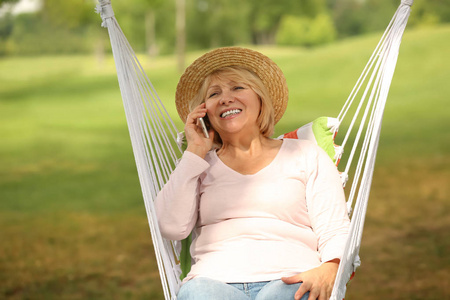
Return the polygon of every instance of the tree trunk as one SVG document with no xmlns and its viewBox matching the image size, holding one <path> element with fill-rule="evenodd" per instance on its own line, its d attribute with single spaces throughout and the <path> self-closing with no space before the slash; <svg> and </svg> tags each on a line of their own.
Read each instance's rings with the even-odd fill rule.
<svg viewBox="0 0 450 300">
<path fill-rule="evenodd" d="M 176 0 L 176 48 L 178 64 L 178 68 L 179 72 L 183 72 L 185 67 L 185 41 L 186 37 L 185 30 L 186 25 L 185 16 L 185 0 Z"/>
<path fill-rule="evenodd" d="M 156 42 L 155 25 L 155 14 L 153 10 L 150 10 L 146 13 L 145 18 L 145 27 L 146 43 L 146 47 L 148 54 L 150 57 L 154 57 L 158 55 L 158 50 Z"/>
<path fill-rule="evenodd" d="M 105 56 L 105 47 L 104 42 L 105 44 L 103 37 L 99 35 L 99 36 L 97 39 L 95 46 L 95 56 L 99 67 L 103 67 L 104 66 Z"/>
</svg>

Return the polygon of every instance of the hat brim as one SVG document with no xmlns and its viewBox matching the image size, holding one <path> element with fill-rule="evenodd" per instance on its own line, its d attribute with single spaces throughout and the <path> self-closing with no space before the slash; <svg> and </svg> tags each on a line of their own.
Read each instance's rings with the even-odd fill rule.
<svg viewBox="0 0 450 300">
<path fill-rule="evenodd" d="M 274 109 L 275 124 L 280 120 L 286 109 L 288 100 L 288 89 L 285 77 L 280 68 L 268 57 L 256 51 L 247 48 L 235 47 L 224 47 L 210 51 L 197 59 L 187 68 L 181 77 L 177 87 L 175 99 L 177 111 L 182 121 L 185 123 L 189 110 L 189 103 L 198 92 L 207 76 L 216 70 L 226 67 L 235 66 L 243 67 L 255 73 L 261 80 L 268 91 L 271 97 Z"/>
</svg>

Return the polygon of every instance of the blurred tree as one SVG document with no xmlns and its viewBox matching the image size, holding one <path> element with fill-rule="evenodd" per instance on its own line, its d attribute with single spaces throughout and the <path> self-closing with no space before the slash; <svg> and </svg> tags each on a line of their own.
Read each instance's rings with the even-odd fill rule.
<svg viewBox="0 0 450 300">
<path fill-rule="evenodd" d="M 310 45 L 314 46 L 329 43 L 335 40 L 337 34 L 334 26 L 333 21 L 329 15 L 325 13 L 321 13 L 315 16 L 311 21 L 311 23 L 308 34 L 309 40 Z"/>
<path fill-rule="evenodd" d="M 14 3 L 20 1 L 18 0 L 0 0 L 0 7 L 5 3 Z"/>
<path fill-rule="evenodd" d="M 132 2 L 128 1 L 128 2 L 135 14 L 142 14 L 142 19 L 144 20 L 142 28 L 144 29 L 144 46 L 147 52 L 150 56 L 154 56 L 158 54 L 158 49 L 156 39 L 156 12 L 163 7 L 164 1 L 162 0 L 135 0 Z"/>
<path fill-rule="evenodd" d="M 309 29 L 309 25 L 310 21 L 304 17 L 300 17 L 289 15 L 285 15 L 282 19 L 280 27 L 276 38 L 277 44 L 282 45 L 297 45 L 295 46 L 303 45 L 307 45 L 307 38 L 306 33 Z"/>
<path fill-rule="evenodd" d="M 378 31 L 382 31 L 386 28 L 393 16 L 396 10 L 400 3 L 400 0 L 366 0 L 363 7 L 361 12 L 363 16 L 361 27 L 361 32 L 364 33 Z"/>
<path fill-rule="evenodd" d="M 336 33 L 338 38 L 375 31 L 383 31 L 401 0 L 247 0 L 186 0 L 186 51 L 238 44 L 255 44 L 292 43 L 302 38 L 304 44 L 312 45 L 331 40 Z M 42 0 L 42 10 L 36 13 L 16 16 L 4 14 L 0 17 L 0 53 L 26 53 L 90 52 L 94 49 L 101 54 L 108 45 L 106 30 L 100 28 L 101 19 L 92 11 L 98 0 Z M 146 52 L 152 55 L 160 53 L 174 53 L 176 42 L 176 1 L 152 0 L 113 0 L 113 7 L 117 18 L 122 28 L 136 52 Z M 445 0 L 415 0 L 408 27 L 434 24 L 440 22 L 450 22 L 450 5 Z M 0 5 L 10 5 L 19 0 L 0 0 Z"/>
<path fill-rule="evenodd" d="M 2 56 L 6 54 L 7 53 L 6 42 L 9 37 L 12 33 L 14 20 L 12 15 L 10 13 L 6 13 L 6 14 L 0 17 L 0 56 Z"/>
<path fill-rule="evenodd" d="M 320 13 L 313 18 L 288 15 L 283 16 L 280 27 L 277 34 L 277 44 L 283 45 L 306 46 L 315 46 L 331 42 L 335 39 L 336 33 L 332 19 L 328 14 Z"/>
<path fill-rule="evenodd" d="M 186 34 L 186 4 L 185 0 L 176 0 L 176 50 L 178 66 L 178 70 L 180 73 L 184 70 L 185 64 L 185 56 Z"/>
<path fill-rule="evenodd" d="M 4 5 L 11 5 L 17 2 L 19 2 L 19 0 L 0 0 L 0 8 Z"/>
<path fill-rule="evenodd" d="M 96 39 L 99 35 L 95 29 L 99 24 L 98 16 L 93 13 L 95 0 L 67 0 L 63 1 L 53 0 L 41 0 L 41 10 L 34 13 L 20 14 L 14 17 L 13 28 L 11 34 L 6 43 L 7 52 L 17 54 L 65 53 L 91 52 Z"/>
<path fill-rule="evenodd" d="M 155 55 L 159 53 L 165 53 L 174 51 L 175 39 L 175 1 L 151 0 L 114 0 L 113 7 L 119 23 L 133 47 L 137 52 L 146 52 L 151 55 Z"/>
<path fill-rule="evenodd" d="M 249 18 L 252 31 L 252 39 L 255 44 L 274 44 L 278 28 L 284 15 L 299 16 L 307 16 L 312 17 L 326 9 L 326 3 L 322 0 L 280 0 L 276 1 L 270 0 L 252 0 L 251 5 Z"/>
<path fill-rule="evenodd" d="M 93 11 L 93 0 L 42 0 L 42 6 L 41 13 L 44 20 L 54 27 L 72 29 L 76 29 L 93 24 L 94 20 L 98 20 Z"/>
<path fill-rule="evenodd" d="M 274 44 L 279 25 L 284 15 L 308 16 L 311 17 L 326 10 L 326 2 L 323 0 L 280 0 L 276 1 L 268 0 L 252 0 L 248 1 L 230 0 L 192 0 L 188 8 L 188 39 L 190 48 L 210 48 L 214 47 L 246 43 L 263 44 Z"/>
<path fill-rule="evenodd" d="M 329 7 L 332 12 L 332 15 L 339 37 L 342 37 L 360 34 L 363 30 L 364 17 L 362 14 L 363 8 L 362 10 L 363 5 L 362 1 L 354 0 L 337 0 L 333 1 L 329 1 Z"/>
<path fill-rule="evenodd" d="M 0 17 L 0 56 L 4 56 L 7 52 L 7 40 L 11 34 L 13 30 L 14 19 L 10 12 L 7 8 Z M 5 5 L 9 4 L 10 6 L 15 3 L 19 1 L 17 0 L 0 0 L 0 8 L 1 8 Z"/>
<path fill-rule="evenodd" d="M 410 24 L 418 26 L 431 25 L 438 23 L 445 22 L 450 22 L 450 4 L 448 1 L 440 0 L 415 0 L 413 5 L 411 14 L 410 19 Z"/>
<path fill-rule="evenodd" d="M 401 0 L 327 0 L 327 5 L 332 14 L 338 33 L 339 37 L 343 37 L 371 32 L 384 30 L 392 17 L 396 9 L 400 4 Z M 450 5 L 448 0 L 415 0 L 412 7 L 411 14 L 408 24 L 408 27 L 427 25 L 445 22 L 450 22 Z"/>
<path fill-rule="evenodd" d="M 188 2 L 187 9 L 187 37 L 189 49 L 210 48 L 232 45 L 249 42 L 250 32 L 248 24 L 249 5 L 248 1 L 230 0 L 194 0 Z"/>
<path fill-rule="evenodd" d="M 85 34 L 86 31 L 71 31 L 66 28 L 53 26 L 44 20 L 40 14 L 34 13 L 32 14 L 21 14 L 15 17 L 13 30 L 11 35 L 7 42 L 6 46 L 8 54 L 27 55 L 49 54 L 72 53 L 83 53 L 92 52 L 92 44 L 94 41 L 92 37 Z"/>
</svg>

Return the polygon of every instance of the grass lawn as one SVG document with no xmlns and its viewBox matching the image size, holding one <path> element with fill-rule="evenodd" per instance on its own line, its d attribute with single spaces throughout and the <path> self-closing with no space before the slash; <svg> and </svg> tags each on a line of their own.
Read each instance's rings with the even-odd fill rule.
<svg viewBox="0 0 450 300">
<path fill-rule="evenodd" d="M 91 56 L 59 56 L 55 57 L 4 58 L 0 60 L 0 299 L 163 299 L 160 283 L 113 63 L 111 56 L 101 65 Z M 385 114 L 382 134 L 361 252 L 362 265 L 349 287 L 346 299 L 449 299 L 450 265 L 449 252 L 450 212 L 449 189 L 450 167 L 450 111 L 448 103 L 450 92 L 450 26 L 406 31 Z M 322 115 L 336 116 L 352 88 L 381 35 L 373 35 L 351 39 L 316 49 L 288 48 L 262 48 L 258 49 L 275 60 L 285 72 L 290 90 L 290 100 L 287 112 L 276 128 L 276 134 L 289 131 Z M 142 63 L 172 116 L 177 119 L 173 101 L 178 76 L 174 57 L 159 57 L 154 62 L 143 56 Z M 191 61 L 201 53 L 190 53 L 187 61 Z"/>
</svg>

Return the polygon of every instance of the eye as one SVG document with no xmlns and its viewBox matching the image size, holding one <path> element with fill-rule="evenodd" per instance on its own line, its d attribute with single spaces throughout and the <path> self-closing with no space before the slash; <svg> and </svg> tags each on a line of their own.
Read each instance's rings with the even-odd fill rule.
<svg viewBox="0 0 450 300">
<path fill-rule="evenodd" d="M 236 86 L 232 89 L 236 90 L 240 90 L 245 89 L 243 86 Z"/>
<path fill-rule="evenodd" d="M 209 94 L 208 98 L 211 98 L 217 95 L 219 93 L 215 92 L 212 92 L 214 93 Z"/>
</svg>

